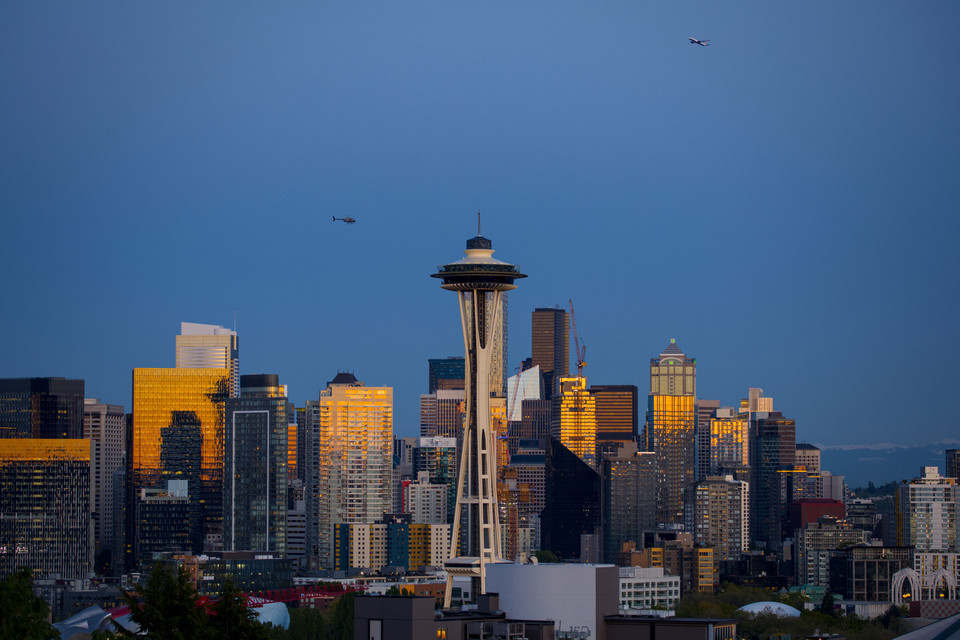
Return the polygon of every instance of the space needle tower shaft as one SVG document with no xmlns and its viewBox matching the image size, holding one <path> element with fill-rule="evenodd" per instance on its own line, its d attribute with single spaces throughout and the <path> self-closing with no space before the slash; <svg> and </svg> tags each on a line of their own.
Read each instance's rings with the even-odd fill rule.
<svg viewBox="0 0 960 640">
<path fill-rule="evenodd" d="M 466 257 L 444 266 L 431 276 L 442 280 L 441 288 L 456 292 L 458 297 L 465 351 L 465 420 L 457 482 L 457 495 L 451 543 L 451 557 L 445 565 L 448 575 L 444 606 L 450 608 L 452 581 L 456 576 L 469 577 L 473 583 L 473 594 L 485 593 L 486 564 L 506 561 L 502 559 L 496 485 L 495 440 L 491 425 L 490 398 L 490 374 L 495 328 L 499 322 L 501 293 L 514 289 L 514 280 L 526 277 L 517 267 L 493 258 L 492 242 L 480 235 L 478 223 L 478 235 L 466 241 Z"/>
</svg>

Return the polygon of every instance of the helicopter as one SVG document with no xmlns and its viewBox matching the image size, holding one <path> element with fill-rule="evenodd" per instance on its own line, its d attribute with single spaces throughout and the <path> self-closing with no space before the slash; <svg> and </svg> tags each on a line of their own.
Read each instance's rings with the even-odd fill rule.
<svg viewBox="0 0 960 640">
<path fill-rule="evenodd" d="M 352 224 L 356 222 L 356 219 L 349 217 L 338 218 L 334 216 L 333 219 L 334 222 L 339 220 L 344 222 L 348 224 Z"/>
</svg>

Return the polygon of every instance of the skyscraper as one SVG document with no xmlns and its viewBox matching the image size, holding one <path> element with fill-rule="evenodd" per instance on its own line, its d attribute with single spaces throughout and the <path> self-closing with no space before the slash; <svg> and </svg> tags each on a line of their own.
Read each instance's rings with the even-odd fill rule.
<svg viewBox="0 0 960 640">
<path fill-rule="evenodd" d="M 217 325 L 181 322 L 181 335 L 176 336 L 176 349 L 175 368 L 226 368 L 229 372 L 229 396 L 236 398 L 239 394 L 239 356 L 238 337 L 236 332 Z"/>
<path fill-rule="evenodd" d="M 549 434 L 551 409 L 550 401 L 546 400 L 543 379 L 539 366 L 532 366 L 509 378 L 507 393 L 508 447 L 511 456 L 517 452 L 520 439 L 539 439 Z M 536 411 L 535 407 L 539 407 L 543 416 L 540 422 L 536 421 Z M 535 426 L 541 423 L 543 428 L 538 431 Z"/>
<path fill-rule="evenodd" d="M 708 475 L 723 475 L 725 470 L 741 469 L 746 470 L 750 465 L 749 448 L 749 422 L 745 415 L 736 413 L 732 407 L 716 408 L 709 423 L 708 434 L 709 439 L 708 462 Z"/>
<path fill-rule="evenodd" d="M 687 492 L 686 527 L 693 535 L 694 543 L 713 548 L 717 560 L 736 560 L 749 549 L 749 500 L 748 483 L 736 480 L 731 476 L 708 476 L 690 487 Z"/>
<path fill-rule="evenodd" d="M 596 535 L 601 525 L 600 490 L 600 476 L 595 470 L 554 438 L 545 439 L 546 446 L 544 507 L 541 513 L 542 541 L 541 548 L 552 551 L 560 558 L 570 560 L 579 558 L 581 553 L 581 535 Z"/>
<path fill-rule="evenodd" d="M 656 477 L 655 456 L 654 452 L 638 451 L 636 443 L 624 442 L 614 454 L 604 457 L 601 463 L 601 478 L 603 537 L 602 558 L 604 562 L 616 564 L 623 543 L 632 542 L 640 546 L 643 531 L 655 529 L 655 495 Z"/>
<path fill-rule="evenodd" d="M 443 280 L 442 288 L 457 292 L 466 353 L 466 413 L 452 545 L 461 554 L 447 563 L 448 579 L 444 606 L 450 606 L 452 583 L 454 575 L 468 576 L 476 583 L 474 593 L 485 593 L 485 564 L 501 560 L 500 532 L 495 473 L 495 442 L 491 422 L 491 395 L 505 395 L 503 387 L 499 392 L 490 382 L 497 358 L 495 339 L 496 330 L 503 322 L 501 298 L 504 292 L 515 288 L 514 280 L 524 277 L 515 266 L 493 258 L 492 242 L 482 236 L 478 235 L 467 242 L 465 259 L 442 266 L 434 276 Z M 460 513 L 465 515 L 462 535 Z"/>
<path fill-rule="evenodd" d="M 0 379 L 0 438 L 34 438 L 49 439 L 62 438 L 77 439 L 82 437 L 83 424 L 84 381 L 67 379 L 60 377 L 42 378 L 16 378 Z"/>
<path fill-rule="evenodd" d="M 439 389 L 433 393 L 420 395 L 420 437 L 447 437 L 462 438 L 463 420 L 465 409 L 465 392 L 462 388 L 458 390 L 448 389 Z"/>
<path fill-rule="evenodd" d="M 114 527 L 114 502 L 113 477 L 115 472 L 122 470 L 126 445 L 126 418 L 123 406 L 103 403 L 96 399 L 84 399 L 83 437 L 92 441 L 91 462 L 91 506 L 94 523 L 95 551 L 112 548 Z"/>
<path fill-rule="evenodd" d="M 200 553 L 206 545 L 211 551 L 222 535 L 224 404 L 229 395 L 229 370 L 225 368 L 208 369 L 168 368 L 139 368 L 133 370 L 133 420 L 131 438 L 129 443 L 128 476 L 132 490 L 128 496 L 128 517 L 135 517 L 135 500 L 140 489 L 167 489 L 167 480 L 186 480 L 189 502 L 201 524 L 190 551 Z M 129 529 L 131 541 L 136 539 L 136 532 Z"/>
<path fill-rule="evenodd" d="M 671 527 L 682 527 L 684 520 L 684 490 L 695 481 L 695 429 L 696 359 L 687 358 L 672 339 L 659 357 L 650 360 L 650 390 L 644 440 L 647 450 L 655 452 L 657 459 L 657 525 Z"/>
<path fill-rule="evenodd" d="M 227 400 L 224 442 L 224 549 L 231 551 L 270 551 L 282 554 L 286 553 L 288 432 L 287 401 L 277 375 L 260 375 L 240 376 L 240 397 Z"/>
<path fill-rule="evenodd" d="M 551 436 L 595 470 L 597 469 L 596 451 L 597 437 L 596 398 L 587 390 L 585 377 L 562 377 L 557 379 L 558 392 L 553 399 L 553 410 L 551 430 Z"/>
<path fill-rule="evenodd" d="M 555 378 L 569 376 L 569 314 L 563 308 L 536 308 L 532 314 L 532 365 L 540 367 L 544 377 L 546 399 L 551 398 L 556 389 Z"/>
<path fill-rule="evenodd" d="M 918 552 L 939 551 L 958 551 L 960 540 L 958 533 L 958 510 L 960 506 L 960 485 L 958 479 L 940 476 L 938 468 L 934 466 L 922 467 L 923 476 L 898 486 L 895 496 L 896 533 L 898 545 L 911 546 Z"/>
<path fill-rule="evenodd" d="M 393 388 L 389 387 L 367 387 L 351 373 L 340 373 L 320 392 L 316 450 L 319 487 L 314 497 L 317 501 L 317 549 L 320 567 L 333 567 L 333 542 L 334 526 L 343 523 L 371 523 L 379 521 L 392 507 Z"/>
<path fill-rule="evenodd" d="M 796 446 L 796 454 L 795 465 L 802 466 L 809 472 L 814 473 L 820 473 L 821 469 L 821 450 L 814 445 L 807 443 L 798 443 Z"/>
<path fill-rule="evenodd" d="M 416 444 L 412 452 L 412 474 L 415 478 L 421 473 L 426 472 L 430 483 L 445 486 L 446 494 L 446 514 L 448 523 L 452 523 L 456 502 L 457 458 L 457 443 L 455 437 L 422 437 L 415 439 Z"/>
<path fill-rule="evenodd" d="M 91 444 L 89 439 L 64 439 L 15 438 L 0 440 L 0 527 L 0 579 L 24 567 L 32 568 L 35 578 L 85 579 L 92 566 L 92 529 L 90 517 L 90 468 Z"/>
<path fill-rule="evenodd" d="M 950 477 L 960 479 L 960 449 L 947 449 L 945 452 L 945 477 Z"/>
<path fill-rule="evenodd" d="M 638 407 L 638 387 L 634 385 L 594 385 L 589 388 L 590 394 L 595 398 L 597 427 L 596 436 L 598 443 L 605 442 L 616 442 L 635 441 L 639 434 Z"/>
<path fill-rule="evenodd" d="M 782 528 L 785 512 L 786 488 L 781 471 L 792 469 L 795 463 L 796 445 L 796 430 L 795 421 L 784 417 L 781 412 L 758 412 L 753 414 L 754 419 L 751 428 L 754 434 L 750 443 L 751 469 L 750 493 L 751 497 L 751 530 L 754 540 L 765 547 L 770 552 L 779 552 L 782 539 Z"/>
<path fill-rule="evenodd" d="M 452 356 L 444 359 L 428 359 L 428 394 L 432 394 L 441 389 L 463 389 L 465 377 L 464 366 L 465 361 L 463 357 Z"/>
</svg>

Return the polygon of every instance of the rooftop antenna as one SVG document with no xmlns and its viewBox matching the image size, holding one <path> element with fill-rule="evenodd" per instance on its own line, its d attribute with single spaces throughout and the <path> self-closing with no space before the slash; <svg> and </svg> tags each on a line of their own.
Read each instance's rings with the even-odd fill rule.
<svg viewBox="0 0 960 640">
<path fill-rule="evenodd" d="M 237 329 L 237 311 L 238 310 L 234 309 L 234 333 L 236 333 Z"/>
<path fill-rule="evenodd" d="M 480 212 L 478 209 L 478 236 L 481 236 L 480 216 Z"/>
</svg>

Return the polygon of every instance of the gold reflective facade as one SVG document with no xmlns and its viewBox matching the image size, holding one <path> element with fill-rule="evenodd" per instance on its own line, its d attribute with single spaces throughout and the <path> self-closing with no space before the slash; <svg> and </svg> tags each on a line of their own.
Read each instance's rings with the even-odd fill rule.
<svg viewBox="0 0 960 640">
<path fill-rule="evenodd" d="M 552 431 L 554 436 L 569 450 L 590 466 L 596 469 L 596 442 L 597 432 L 596 399 L 588 390 L 586 377 L 564 377 L 559 379 L 559 397 L 555 398 L 555 406 Z"/>
<path fill-rule="evenodd" d="M 65 579 L 85 578 L 92 569 L 92 548 L 93 534 L 90 499 L 91 461 L 91 441 L 87 439 L 18 439 L 0 439 L 0 577 L 4 577 L 23 567 L 32 568 L 35 578 L 61 577 Z"/>
<path fill-rule="evenodd" d="M 745 467 L 749 465 L 748 422 L 746 416 L 739 416 L 732 418 L 713 418 L 710 422 L 710 468 L 712 472 L 722 467 L 733 466 L 741 466 Z"/>
<path fill-rule="evenodd" d="M 133 427 L 130 448 L 130 465 L 133 488 L 164 488 L 167 479 L 187 479 L 191 501 L 201 506 L 205 531 L 210 533 L 220 529 L 222 522 L 222 507 L 224 443 L 224 402 L 229 396 L 230 373 L 228 369 L 141 368 L 133 370 Z"/>
<path fill-rule="evenodd" d="M 657 453 L 657 523 L 682 525 L 684 521 L 683 490 L 694 482 L 695 458 L 695 413 L 693 396 L 651 395 L 649 399 L 647 422 L 647 449 Z"/>
</svg>

